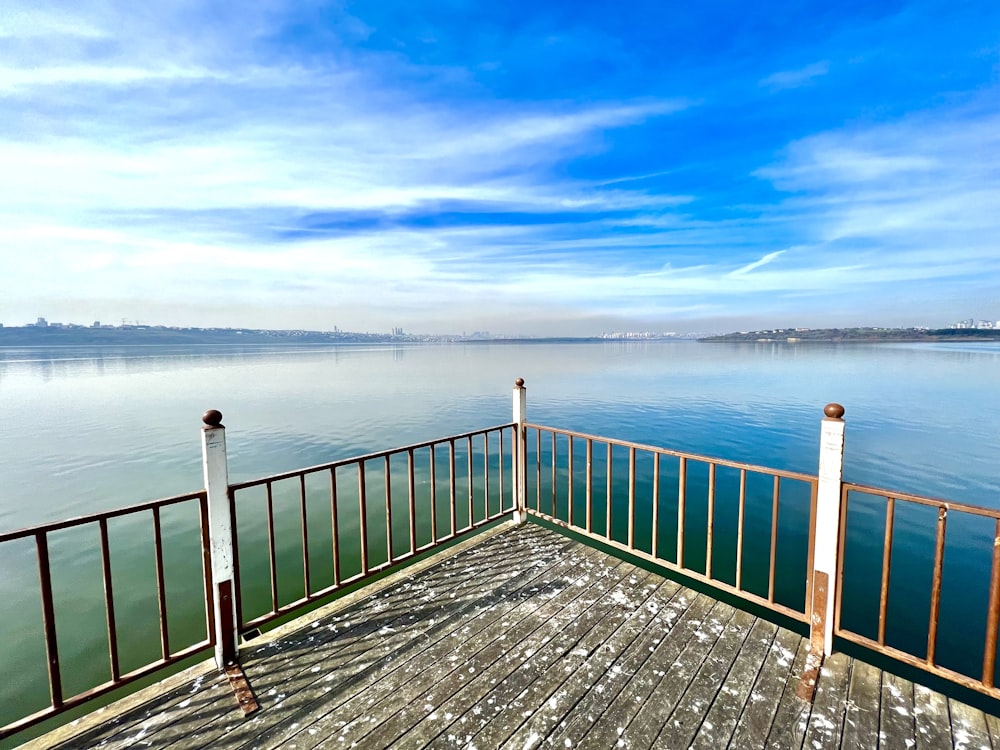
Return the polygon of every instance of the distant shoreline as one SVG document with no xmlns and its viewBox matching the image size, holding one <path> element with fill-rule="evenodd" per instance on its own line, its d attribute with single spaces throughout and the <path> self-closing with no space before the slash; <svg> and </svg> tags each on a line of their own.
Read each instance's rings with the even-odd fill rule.
<svg viewBox="0 0 1000 750">
<path fill-rule="evenodd" d="M 894 329 L 872 328 L 847 328 L 843 329 L 778 329 L 767 331 L 739 332 L 701 338 L 700 342 L 717 343 L 920 343 L 1000 341 L 1000 329 Z"/>
<path fill-rule="evenodd" d="M 586 337 L 555 336 L 545 337 L 502 337 L 490 338 L 437 335 L 388 334 L 291 330 L 167 328 L 153 327 L 25 327 L 0 327 L 0 347 L 89 346 L 246 346 L 277 346 L 386 344 L 401 345 L 437 344 L 506 345 L 510 344 L 593 343 L 634 344 L 695 341 L 707 343 L 769 343 L 792 344 L 827 343 L 920 343 L 1000 341 L 1000 329 L 879 329 L 867 328 L 845 329 L 777 329 L 765 331 L 742 332 L 697 338 L 673 336 L 633 338 L 596 336 Z"/>
</svg>

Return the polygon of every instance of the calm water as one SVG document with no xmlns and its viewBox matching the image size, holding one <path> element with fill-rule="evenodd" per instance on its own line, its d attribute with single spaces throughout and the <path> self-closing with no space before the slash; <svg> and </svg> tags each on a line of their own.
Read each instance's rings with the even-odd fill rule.
<svg viewBox="0 0 1000 750">
<path fill-rule="evenodd" d="M 124 348 L 0 349 L 0 531 L 200 489 L 200 414 L 213 407 L 224 412 L 233 482 L 509 421 L 512 380 L 527 379 L 529 420 L 543 424 L 815 474 L 822 405 L 835 400 L 846 406 L 847 438 L 845 477 L 851 481 L 1000 508 L 999 423 L 989 415 L 1000 395 L 1000 345 L 736 345 L 672 342 L 656 343 L 455 345 L 304 348 Z M 1 624 L 0 687 L 0 705 L 19 713 L 45 704 L 44 674 L 30 664 L 39 655 L 37 590 L 30 546 L 0 552 L 0 595 L 10 616 Z M 67 688 L 83 688 L 102 671 L 100 574 L 91 539 L 70 534 L 53 542 L 54 563 L 97 574 L 89 585 L 69 576 L 55 582 L 63 607 L 93 632 L 59 633 L 64 658 L 80 662 Z M 969 528 L 973 542 L 949 546 L 945 576 L 969 581 L 941 605 L 960 613 L 941 629 L 943 638 L 976 613 L 961 612 L 961 603 L 989 572 L 980 549 L 988 534 Z M 121 595 L 125 630 L 146 628 L 155 604 L 132 574 L 121 573 L 137 592 Z M 849 572 L 859 593 L 868 596 L 877 577 L 859 551 Z M 180 547 L 169 575 L 183 581 L 197 552 Z M 896 521 L 918 538 L 927 538 L 926 519 L 904 516 Z M 858 504 L 862 523 L 869 517 L 880 546 L 882 510 Z M 904 544 L 894 566 L 926 567 L 923 552 L 908 553 Z M 910 607 L 907 587 L 919 591 L 922 572 L 890 601 L 893 606 Z M 126 546 L 135 529 L 112 527 L 112 541 Z M 138 644 L 122 657 L 139 663 L 148 656 Z M 171 626 L 182 642 L 193 626 L 182 622 Z M 194 518 L 167 519 L 180 530 Z M 141 538 L 131 548 L 142 551 L 149 543 Z M 860 614 L 852 627 L 871 624 Z M 192 622 L 198 619 L 198 602 L 192 602 Z M 899 639 L 914 635 L 901 625 Z"/>
</svg>

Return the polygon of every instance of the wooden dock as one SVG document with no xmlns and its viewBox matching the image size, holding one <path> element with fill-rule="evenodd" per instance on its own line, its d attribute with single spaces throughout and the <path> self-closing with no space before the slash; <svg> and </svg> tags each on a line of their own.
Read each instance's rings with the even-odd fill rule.
<svg viewBox="0 0 1000 750">
<path fill-rule="evenodd" d="M 242 661 L 262 709 L 244 719 L 225 678 L 206 665 L 29 743 L 34 747 L 166 748 L 458 747 L 723 748 L 1000 748 L 1000 719 L 838 653 L 826 661 L 812 705 L 795 696 L 808 644 L 800 635 L 531 523 L 484 536 L 418 571 L 406 571 L 372 594 L 356 595 L 245 645 Z"/>
</svg>

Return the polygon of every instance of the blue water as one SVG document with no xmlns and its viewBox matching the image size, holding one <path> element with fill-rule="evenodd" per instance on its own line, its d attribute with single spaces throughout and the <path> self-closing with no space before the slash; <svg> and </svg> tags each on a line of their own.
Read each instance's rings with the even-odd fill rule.
<svg viewBox="0 0 1000 750">
<path fill-rule="evenodd" d="M 994 343 L 911 345 L 701 344 L 693 342 L 553 344 L 539 343 L 303 348 L 227 347 L 0 348 L 0 530 L 8 530 L 200 489 L 200 416 L 209 407 L 224 412 L 233 482 L 507 422 L 511 420 L 511 387 L 516 376 L 527 381 L 530 422 L 806 473 L 815 473 L 822 406 L 834 400 L 846 406 L 846 480 L 1000 509 L 997 421 L 990 414 L 1000 395 L 1000 345 Z M 30 544 L 0 551 L 0 597 L 25 615 L 0 638 L 19 658 L 0 656 L 0 707 L 44 701 L 44 673 L 33 673 L 28 662 L 38 655 L 36 576 Z M 983 631 L 980 601 L 988 581 L 992 528 L 950 519 L 942 637 L 961 643 L 964 631 Z M 102 617 L 99 564 L 90 537 L 67 533 L 53 542 L 54 560 L 74 564 L 80 575 L 56 582 L 69 610 L 93 631 L 65 635 L 65 652 L 80 662 L 78 688 L 102 669 L 99 648 Z M 899 510 L 896 522 L 904 540 L 894 552 L 889 636 L 901 644 L 919 640 L 922 622 L 910 612 L 926 610 L 927 547 L 934 525 L 918 511 Z M 884 503 L 852 504 L 850 523 L 869 532 L 849 539 L 847 583 L 863 606 L 845 614 L 846 624 L 871 636 L 871 595 L 877 599 Z M 155 607 L 142 572 L 128 573 L 131 591 L 120 608 L 131 629 L 142 630 Z M 137 555 L 150 544 L 135 529 L 111 528 Z M 198 573 L 182 561 L 198 558 L 185 551 L 171 570 L 179 580 Z M 962 667 L 977 660 L 958 651 L 945 658 Z M 150 657 L 140 644 L 126 655 L 137 664 Z M 194 626 L 180 622 L 176 638 L 183 639 Z M 196 519 L 177 517 L 178 529 Z M 196 621 L 198 602 L 189 606 Z"/>
</svg>

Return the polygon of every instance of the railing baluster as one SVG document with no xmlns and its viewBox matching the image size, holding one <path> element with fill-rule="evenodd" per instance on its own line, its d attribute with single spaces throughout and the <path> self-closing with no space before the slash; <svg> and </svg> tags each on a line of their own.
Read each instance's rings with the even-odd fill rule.
<svg viewBox="0 0 1000 750">
<path fill-rule="evenodd" d="M 311 592 L 311 574 L 309 554 L 309 546 L 308 523 L 307 506 L 305 480 L 305 475 L 303 472 L 299 477 L 300 510 L 303 569 L 304 596 L 309 597 Z"/>
<path fill-rule="evenodd" d="M 716 465 L 710 462 L 708 466 L 709 471 L 708 482 L 706 543 L 706 562 L 705 577 L 711 579 L 712 575 L 713 562 L 714 542 L 715 509 L 716 491 Z"/>
<path fill-rule="evenodd" d="M 456 535 L 457 521 L 457 499 L 456 476 L 456 450 L 454 438 L 449 441 L 449 481 L 450 517 L 450 536 Z"/>
<path fill-rule="evenodd" d="M 243 614 L 243 603 L 239 557 L 239 540 L 235 499 L 236 491 L 227 487 L 227 497 L 232 543 L 231 547 L 232 555 L 232 587 L 233 607 L 236 619 L 235 626 L 238 630 L 244 623 Z M 210 552 L 206 557 L 209 563 L 209 573 L 211 573 L 211 543 L 212 535 L 210 523 L 206 526 L 207 538 L 206 547 L 202 547 Z M 211 620 L 214 628 L 214 600 L 217 595 L 215 584 L 211 578 L 206 578 L 212 590 L 213 614 Z M 227 651 L 232 646 L 232 642 L 226 647 Z M 206 514 L 210 506 L 206 504 Z M 220 607 L 225 606 L 224 603 L 220 603 Z"/>
<path fill-rule="evenodd" d="M 613 474 L 613 448 L 612 443 L 607 442 L 607 455 L 606 462 L 607 466 L 606 483 L 606 536 L 608 540 L 612 539 Z"/>
<path fill-rule="evenodd" d="M 995 525 L 993 546 L 986 633 L 986 641 L 984 653 L 982 682 L 988 687 L 994 687 L 994 679 L 998 632 L 998 624 L 1000 624 L 1000 518 Z"/>
<path fill-rule="evenodd" d="M 209 645 L 214 647 L 216 642 L 215 633 L 215 621 L 214 588 L 212 584 L 208 501 L 207 496 L 203 494 L 200 499 L 199 504 L 203 578 L 203 583 L 205 595 L 206 617 L 206 623 Z M 236 602 L 239 621 L 242 625 L 241 597 L 237 596 Z"/>
<path fill-rule="evenodd" d="M 878 641 L 879 645 L 885 645 L 886 619 L 889 595 L 889 590 L 893 534 L 894 513 L 895 497 L 887 497 L 881 577 L 878 630 Z"/>
<path fill-rule="evenodd" d="M 651 541 L 652 547 L 651 552 L 654 558 L 658 558 L 658 530 L 659 516 L 658 512 L 659 498 L 660 464 L 660 453 L 654 452 L 653 480 L 652 497 L 652 518 Z"/>
<path fill-rule="evenodd" d="M 772 510 L 770 540 L 769 565 L 768 598 L 769 602 L 774 603 L 775 578 L 776 570 L 776 556 L 778 528 L 780 489 L 780 476 L 775 475 L 773 479 Z"/>
<path fill-rule="evenodd" d="M 736 572 L 735 585 L 738 590 L 742 589 L 742 566 L 744 547 L 744 536 L 746 493 L 747 474 L 746 469 L 740 469 L 739 504 L 737 534 L 736 565 Z"/>
<path fill-rule="evenodd" d="M 111 678 L 114 683 L 120 678 L 120 671 L 112 576 L 111 571 L 109 537 L 107 519 L 101 517 L 99 524 L 101 551 L 102 572 L 108 633 L 109 658 Z"/>
<path fill-rule="evenodd" d="M 468 528 L 473 528 L 475 524 L 474 521 L 474 498 L 473 445 L 472 436 L 467 437 L 467 463 L 468 485 L 468 515 L 469 521 Z"/>
<path fill-rule="evenodd" d="M 847 504 L 850 497 L 850 491 L 845 484 L 840 492 L 840 508 L 839 512 L 841 520 L 837 534 L 837 591 L 842 592 L 841 584 L 844 579 L 844 551 L 847 547 Z M 813 485 L 812 500 L 812 518 L 809 523 L 810 539 L 814 539 L 816 535 L 816 519 L 819 514 L 819 482 Z M 835 635 L 840 629 L 840 617 L 844 602 L 844 597 L 839 593 L 833 603 L 833 630 Z M 809 607 L 806 612 L 813 612 L 813 595 L 812 576 L 810 576 L 809 595 Z M 810 551 L 814 546 L 810 544 Z M 815 566 L 810 566 L 811 571 Z"/>
<path fill-rule="evenodd" d="M 816 522 L 818 511 L 818 481 L 811 483 L 809 525 L 807 551 L 806 589 L 804 598 L 806 613 L 810 612 L 815 564 L 815 552 Z M 846 489 L 842 492 L 840 517 L 843 521 L 840 525 L 837 552 L 837 569 L 836 582 L 832 585 L 838 590 L 843 574 L 843 556 L 846 522 L 846 510 L 847 494 Z M 835 596 L 835 630 L 840 627 L 840 616 L 841 596 Z"/>
<path fill-rule="evenodd" d="M 153 507 L 152 512 L 153 520 L 154 554 L 160 638 L 162 659 L 166 660 L 170 657 L 169 637 L 167 619 L 167 610 L 164 571 L 162 539 L 160 511 L 160 507 Z"/>
<path fill-rule="evenodd" d="M 384 467 L 385 501 L 387 556 L 387 560 L 391 565 L 394 561 L 393 548 L 392 515 L 391 484 L 391 475 L 390 456 L 387 454 L 384 458 Z"/>
<path fill-rule="evenodd" d="M 498 434 L 498 453 L 499 493 L 499 512 L 504 513 L 504 508 L 505 495 L 504 446 L 503 431 L 501 429 Z M 512 430 L 512 438 L 515 433 Z"/>
<path fill-rule="evenodd" d="M 416 519 L 416 502 L 414 453 L 414 448 L 409 448 L 407 454 L 408 480 L 408 503 L 409 525 L 409 533 L 410 553 L 415 554 L 417 548 Z"/>
<path fill-rule="evenodd" d="M 551 509 L 553 518 L 557 518 L 557 437 L 555 432 L 551 432 Z"/>
<path fill-rule="evenodd" d="M 332 550 L 333 581 L 335 586 L 340 584 L 339 536 L 338 501 L 338 497 L 336 473 L 336 468 L 330 468 L 331 524 Z"/>
<path fill-rule="evenodd" d="M 593 442 L 589 437 L 586 441 L 586 532 L 592 533 L 592 511 L 593 489 Z"/>
<path fill-rule="evenodd" d="M 684 568 L 684 535 L 686 495 L 686 458 L 682 456 L 679 460 L 678 493 L 677 528 L 677 543 L 676 552 L 677 558 L 676 563 L 680 568 Z"/>
<path fill-rule="evenodd" d="M 272 606 L 272 612 L 277 612 L 279 608 L 275 529 L 274 520 L 273 497 L 273 488 L 271 482 L 266 482 L 266 507 L 270 586 Z"/>
<path fill-rule="evenodd" d="M 437 495 L 436 488 L 436 457 L 435 444 L 430 444 L 430 493 L 431 515 L 431 526 L 432 542 L 436 544 L 438 540 L 437 521 L 437 506 L 436 499 Z"/>
<path fill-rule="evenodd" d="M 568 500 L 568 523 L 571 528 L 574 522 L 574 495 L 573 488 L 574 484 L 573 437 L 571 434 L 568 438 L 568 456 L 567 460 L 568 480 L 567 494 Z"/>
<path fill-rule="evenodd" d="M 364 460 L 357 461 L 358 473 L 359 501 L 359 524 L 360 550 L 362 570 L 362 574 L 367 576 L 369 568 L 368 545 L 368 535 L 367 531 L 368 527 L 365 471 Z"/>
<path fill-rule="evenodd" d="M 629 481 L 628 504 L 628 547 L 634 550 L 635 502 L 636 467 L 635 466 L 636 456 L 634 447 L 630 447 L 629 452 Z"/>
<path fill-rule="evenodd" d="M 42 606 L 43 626 L 44 632 L 50 693 L 51 707 L 58 709 L 62 704 L 62 690 L 56 631 L 55 618 L 47 537 L 45 532 L 38 532 L 35 536 Z"/>
<path fill-rule="evenodd" d="M 541 435 L 541 429 L 536 429 L 536 510 L 541 511 L 541 444 L 542 440 Z"/>
<path fill-rule="evenodd" d="M 935 665 L 936 647 L 940 602 L 947 510 L 946 506 L 939 506 L 936 529 L 935 555 L 933 572 L 926 661 L 930 665 Z"/>
<path fill-rule="evenodd" d="M 490 461 L 489 438 L 489 432 L 483 433 L 484 457 L 484 510 L 485 518 L 490 517 Z"/>
</svg>

